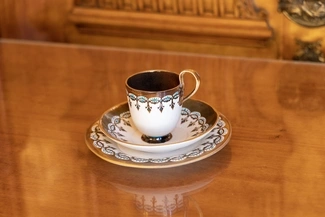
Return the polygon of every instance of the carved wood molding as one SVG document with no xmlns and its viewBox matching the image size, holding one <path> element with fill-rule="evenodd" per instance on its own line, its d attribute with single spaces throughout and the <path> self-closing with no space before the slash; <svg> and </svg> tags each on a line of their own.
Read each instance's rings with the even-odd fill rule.
<svg viewBox="0 0 325 217">
<path fill-rule="evenodd" d="M 306 61 L 319 62 L 324 63 L 325 61 L 325 56 L 321 49 L 322 47 L 322 40 L 311 41 L 305 41 L 298 39 L 296 39 L 296 43 L 298 47 L 298 48 L 293 58 L 293 60 L 302 61 Z"/>
<path fill-rule="evenodd" d="M 176 40 L 210 43 L 235 43 L 245 46 L 263 46 L 272 36 L 272 31 L 267 22 L 267 13 L 262 9 L 256 7 L 252 0 L 144 0 L 76 0 L 75 5 L 69 17 L 70 21 L 75 24 L 80 32 L 90 34 L 100 34 L 141 38 Z"/>
</svg>

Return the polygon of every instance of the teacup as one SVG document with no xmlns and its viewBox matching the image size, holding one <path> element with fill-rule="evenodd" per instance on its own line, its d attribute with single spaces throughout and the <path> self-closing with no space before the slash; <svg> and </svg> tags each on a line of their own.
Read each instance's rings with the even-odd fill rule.
<svg viewBox="0 0 325 217">
<path fill-rule="evenodd" d="M 142 140 L 143 140 L 149 143 L 162 143 L 172 139 L 172 134 L 171 133 L 176 127 L 181 115 L 182 106 L 183 102 L 193 96 L 200 86 L 200 75 L 195 71 L 190 69 L 186 69 L 179 74 L 164 70 L 153 70 L 140 72 L 127 78 L 125 85 L 126 85 L 127 99 L 132 120 L 135 126 L 142 134 Z M 184 96 L 184 75 L 187 73 L 191 74 L 195 79 L 195 87 L 188 95 Z"/>
</svg>

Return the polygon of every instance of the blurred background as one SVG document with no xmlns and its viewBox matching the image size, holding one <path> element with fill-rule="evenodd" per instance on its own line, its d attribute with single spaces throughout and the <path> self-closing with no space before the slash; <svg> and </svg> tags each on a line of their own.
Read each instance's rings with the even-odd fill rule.
<svg viewBox="0 0 325 217">
<path fill-rule="evenodd" d="M 276 59 L 324 62 L 325 45 L 325 0 L 272 0 L 268 1 L 260 0 L 19 0 L 0 0 L 0 38 L 66 43 L 161 50 L 208 54 Z"/>
</svg>

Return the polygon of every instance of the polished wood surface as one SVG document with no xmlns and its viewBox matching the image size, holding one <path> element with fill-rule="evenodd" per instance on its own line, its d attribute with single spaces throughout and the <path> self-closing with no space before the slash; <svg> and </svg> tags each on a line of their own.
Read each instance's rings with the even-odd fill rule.
<svg viewBox="0 0 325 217">
<path fill-rule="evenodd" d="M 0 48 L 0 216 L 22 216 L 26 217 L 53 216 L 226 216 L 323 216 L 325 211 L 324 203 L 325 195 L 325 136 L 324 132 L 325 118 L 325 65 L 263 60 L 149 51 L 54 44 L 1 40 Z M 87 148 L 84 139 L 87 128 L 107 109 L 125 100 L 124 79 L 135 72 L 155 68 L 161 68 L 179 72 L 186 68 L 193 68 L 201 74 L 202 84 L 194 98 L 207 102 L 227 117 L 232 125 L 233 133 L 230 142 L 223 150 L 202 161 L 184 166 L 166 169 L 137 169 L 118 166 L 104 161 L 96 156 Z M 154 197 L 157 206 L 163 202 L 176 205 L 174 211 L 155 213 L 142 205 L 150 202 Z"/>
</svg>

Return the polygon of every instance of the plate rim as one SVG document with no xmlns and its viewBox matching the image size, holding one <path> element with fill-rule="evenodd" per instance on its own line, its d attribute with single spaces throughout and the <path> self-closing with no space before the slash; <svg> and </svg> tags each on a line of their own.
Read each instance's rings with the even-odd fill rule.
<svg viewBox="0 0 325 217">
<path fill-rule="evenodd" d="M 227 137 L 221 142 L 213 150 L 208 152 L 204 152 L 205 154 L 182 161 L 176 162 L 166 162 L 157 164 L 152 162 L 142 163 L 138 163 L 128 160 L 130 161 L 119 159 L 114 156 L 110 156 L 103 153 L 100 149 L 96 148 L 90 140 L 90 135 L 91 129 L 98 121 L 98 120 L 89 126 L 85 135 L 85 141 L 87 146 L 90 150 L 92 152 L 98 157 L 107 162 L 117 165 L 125 167 L 133 168 L 148 169 L 161 169 L 168 168 L 177 167 L 194 163 L 205 159 L 215 154 L 223 149 L 229 142 L 232 136 L 232 127 L 229 121 L 224 115 L 220 113 L 219 117 L 228 125 L 228 130 Z M 114 142 L 113 140 L 109 142 Z"/>
</svg>

